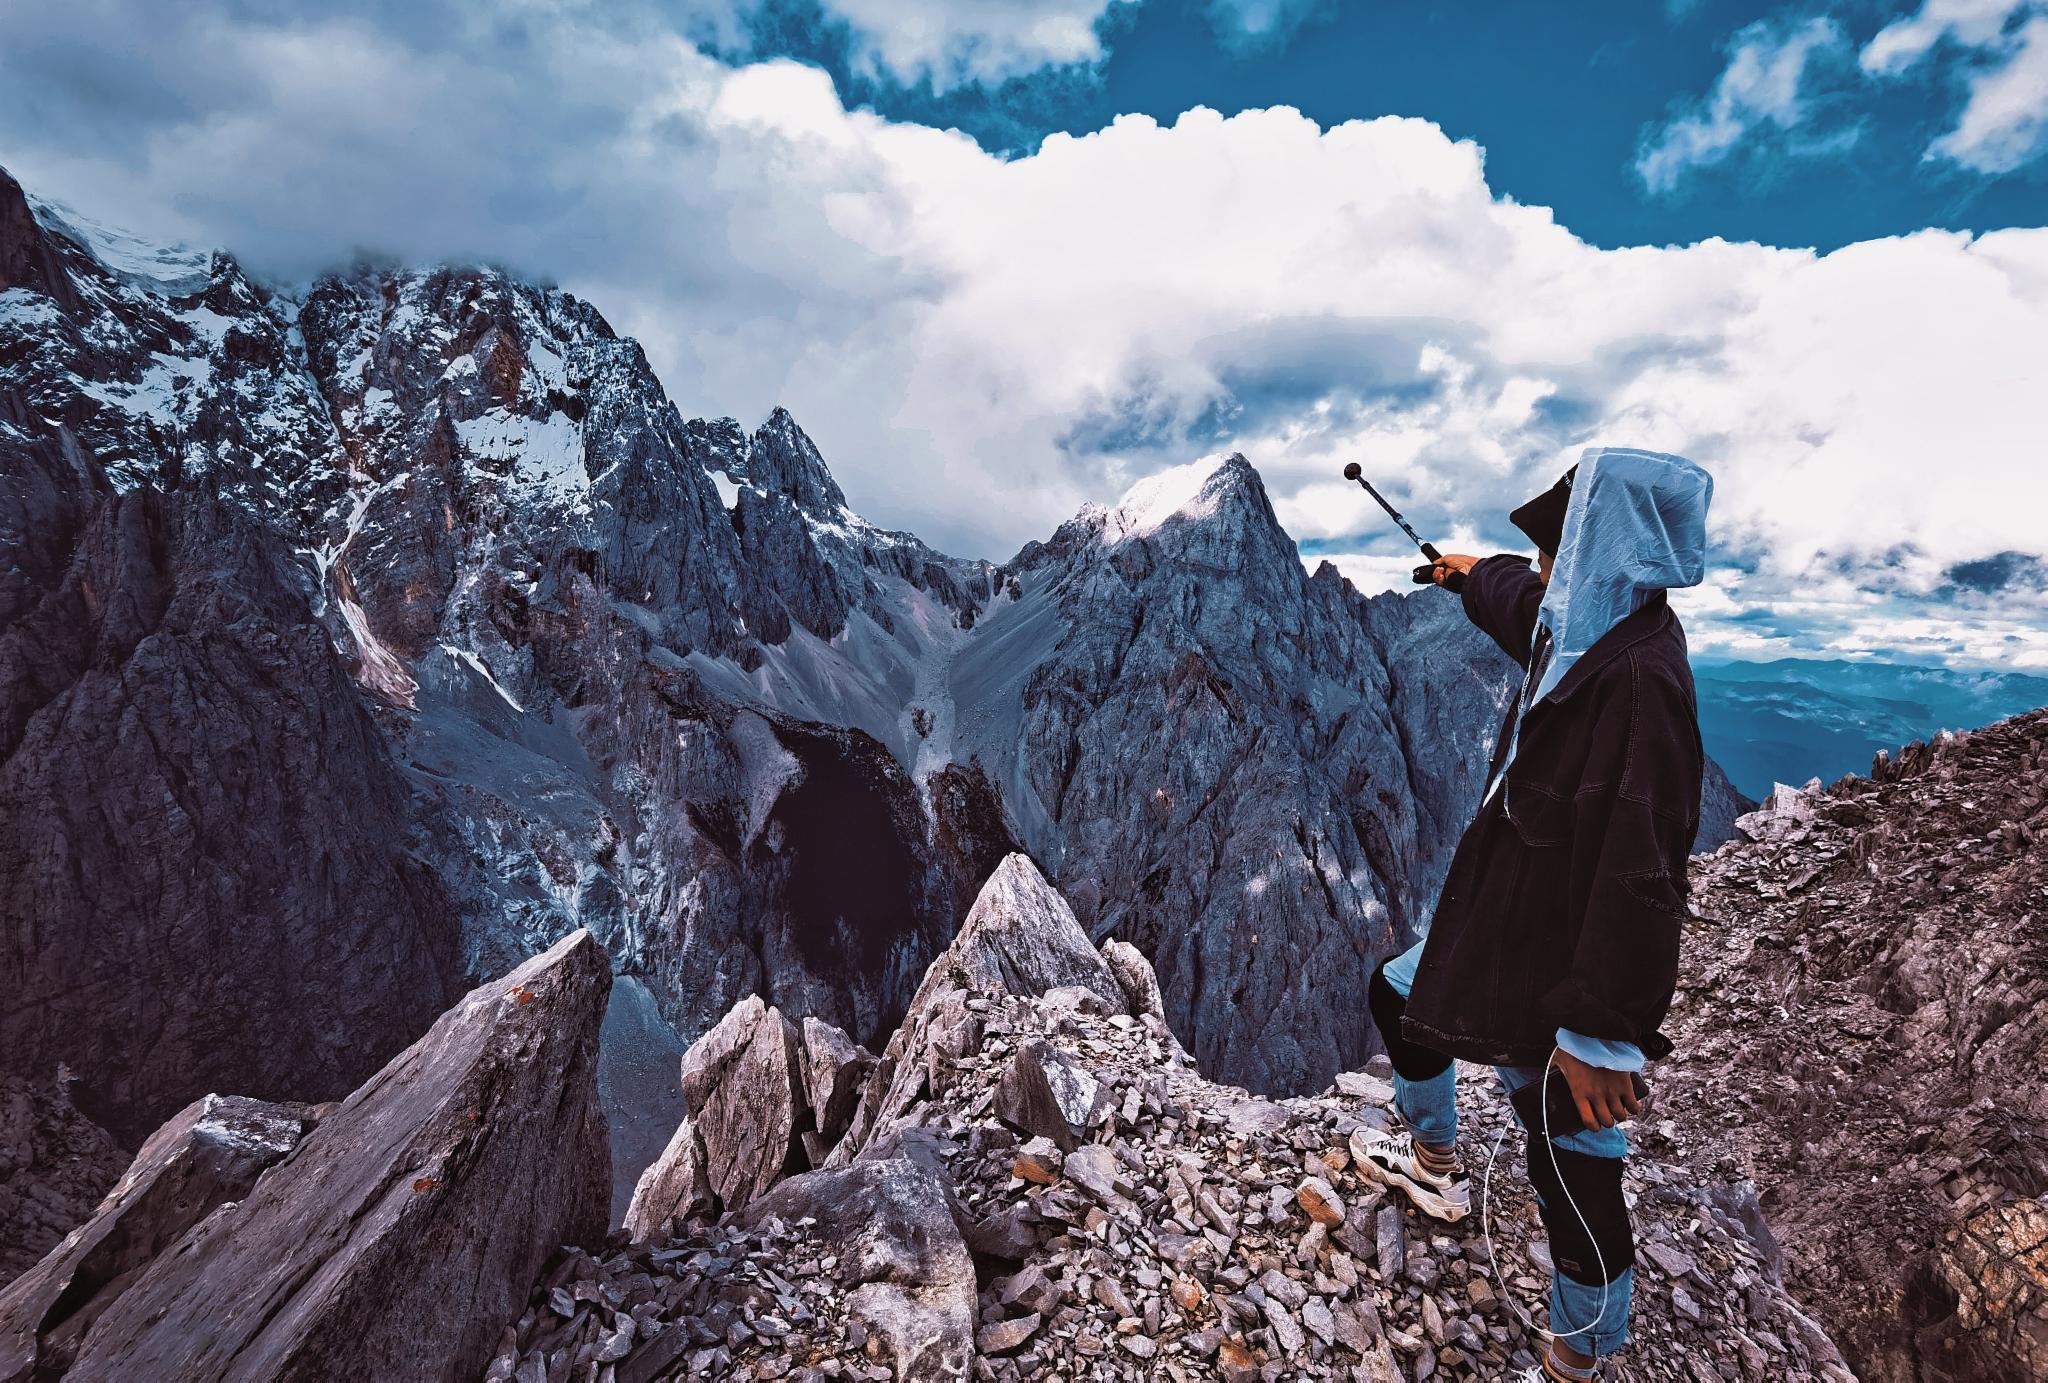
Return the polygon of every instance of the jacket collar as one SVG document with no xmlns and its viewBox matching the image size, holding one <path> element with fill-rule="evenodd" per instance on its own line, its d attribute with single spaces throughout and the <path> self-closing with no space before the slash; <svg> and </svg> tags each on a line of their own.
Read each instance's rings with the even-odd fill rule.
<svg viewBox="0 0 2048 1383">
<path fill-rule="evenodd" d="M 1664 591 L 1658 590 L 1643 605 L 1617 623 L 1598 639 L 1565 674 L 1540 704 L 1561 702 L 1629 648 L 1665 630 L 1675 620 Z"/>
</svg>

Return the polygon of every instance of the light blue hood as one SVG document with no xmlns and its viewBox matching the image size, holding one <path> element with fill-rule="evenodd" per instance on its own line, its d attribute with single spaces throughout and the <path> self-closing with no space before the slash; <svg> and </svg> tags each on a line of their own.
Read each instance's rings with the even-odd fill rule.
<svg viewBox="0 0 2048 1383">
<path fill-rule="evenodd" d="M 1706 542 L 1705 523 L 1714 485 L 1711 476 L 1695 463 L 1677 456 L 1623 448 L 1592 448 L 1581 454 L 1550 581 L 1537 618 L 1537 639 L 1549 631 L 1550 656 L 1525 704 L 1540 702 L 1598 639 L 1660 590 L 1696 586 L 1704 577 Z"/>
<path fill-rule="evenodd" d="M 1678 456 L 1624 448 L 1590 448 L 1582 454 L 1575 476 L 1550 581 L 1540 608 L 1532 640 L 1530 675 L 1525 682 L 1509 750 L 1495 782 L 1502 780 L 1513 758 L 1523 715 L 1559 685 L 1572 666 L 1607 632 L 1661 590 L 1694 586 L 1704 578 L 1706 543 L 1706 518 L 1713 491 L 1712 477 L 1697 464 Z"/>
</svg>

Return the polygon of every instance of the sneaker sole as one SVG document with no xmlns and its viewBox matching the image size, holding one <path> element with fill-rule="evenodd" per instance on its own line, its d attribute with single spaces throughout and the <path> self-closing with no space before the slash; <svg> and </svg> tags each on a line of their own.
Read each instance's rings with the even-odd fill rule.
<svg viewBox="0 0 2048 1383">
<path fill-rule="evenodd" d="M 1454 1224 L 1470 1215 L 1470 1204 L 1459 1206 L 1428 1187 L 1411 1179 L 1397 1170 L 1385 1168 L 1370 1158 L 1355 1159 L 1355 1164 L 1368 1178 L 1405 1193 L 1419 1211 L 1443 1223 Z"/>
</svg>

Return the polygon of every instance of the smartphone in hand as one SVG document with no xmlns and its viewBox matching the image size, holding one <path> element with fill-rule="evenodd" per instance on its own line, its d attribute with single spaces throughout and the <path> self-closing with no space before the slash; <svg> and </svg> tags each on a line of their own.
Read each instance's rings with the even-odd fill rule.
<svg viewBox="0 0 2048 1383">
<path fill-rule="evenodd" d="M 1554 1140 L 1587 1130 L 1564 1074 L 1553 1066 L 1547 1069 L 1545 1079 L 1532 1082 L 1511 1094 L 1511 1103 L 1525 1128 L 1539 1135 L 1546 1132 L 1546 1103 L 1548 1136 Z M 1639 1073 L 1631 1073 L 1631 1080 L 1638 1102 L 1647 1102 L 1650 1092 L 1648 1084 Z"/>
</svg>

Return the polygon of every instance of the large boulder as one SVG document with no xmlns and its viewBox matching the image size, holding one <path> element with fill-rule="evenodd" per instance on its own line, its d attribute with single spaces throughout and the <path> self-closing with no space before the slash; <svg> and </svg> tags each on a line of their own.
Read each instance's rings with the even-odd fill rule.
<svg viewBox="0 0 2048 1383">
<path fill-rule="evenodd" d="M 1021 1043 L 997 1084 L 992 1110 L 998 1118 L 1032 1136 L 1050 1138 L 1063 1152 L 1072 1152 L 1090 1125 L 1094 1124 L 1108 1093 L 1102 1084 L 1079 1062 L 1040 1038 Z"/>
<path fill-rule="evenodd" d="M 846 1128 L 874 1057 L 837 1028 L 816 1018 L 806 1018 L 800 1028 L 757 996 L 747 996 L 682 1056 L 681 1086 L 685 1116 L 665 1150 L 640 1177 L 622 1224 L 639 1241 L 650 1239 L 678 1220 L 736 1212 L 786 1174 L 822 1163 Z"/>
<path fill-rule="evenodd" d="M 621 1223 L 636 1243 L 649 1242 L 677 1222 L 717 1213 L 717 1201 L 710 1182 L 708 1152 L 694 1122 L 685 1116 L 661 1155 L 642 1172 Z"/>
<path fill-rule="evenodd" d="M 1127 1004 L 1124 988 L 1079 924 L 1071 907 L 1026 855 L 1016 852 L 1004 858 L 984 885 L 955 940 L 931 967 L 912 1005 L 913 1010 L 939 986 L 1037 996 L 1065 986 L 1080 986 L 1100 996 L 1111 1012 L 1126 1012 Z"/>
<path fill-rule="evenodd" d="M 816 1018 L 807 1016 L 802 1023 L 803 1069 L 805 1091 L 817 1136 L 828 1144 L 841 1136 L 849 1125 L 861 1086 L 874 1064 L 874 1057 L 840 1030 Z"/>
<path fill-rule="evenodd" d="M 152 1260 L 216 1207 L 246 1195 L 260 1173 L 296 1147 L 309 1122 L 304 1108 L 210 1094 L 193 1103 L 152 1134 L 93 1217 L 0 1295 L 0 1380 L 12 1383 L 65 1369 L 85 1332 Z"/>
<path fill-rule="evenodd" d="M 909 1156 L 862 1160 L 842 1169 L 808 1173 L 783 1182 L 753 1204 L 744 1217 L 747 1224 L 760 1225 L 775 1217 L 788 1224 L 810 1221 L 806 1231 L 832 1247 L 838 1263 L 833 1272 L 853 1314 L 884 1342 L 899 1379 L 953 1379 L 966 1377 L 973 1360 L 977 1282 L 973 1260 L 955 1222 L 950 1189 L 938 1175 Z"/>
<path fill-rule="evenodd" d="M 805 1108 L 799 1038 L 795 1025 L 757 996 L 747 996 L 685 1053 L 682 1062 L 682 1090 L 685 1106 L 707 1152 L 709 1184 L 727 1210 L 739 1209 L 781 1175 L 790 1159 L 800 1113 Z"/>
<path fill-rule="evenodd" d="M 605 1232 L 609 1182 L 608 1140 L 595 1089 L 599 1032 L 611 979 L 608 958 L 581 929 L 502 979 L 480 987 L 354 1093 L 239 1202 L 220 1206 L 149 1264 L 85 1335 L 69 1377 L 74 1379 L 331 1377 L 455 1379 L 479 1374 L 545 1258 L 564 1242 L 598 1240 Z"/>
<path fill-rule="evenodd" d="M 1133 944 L 1112 937 L 1102 944 L 1100 954 L 1122 990 L 1128 1008 L 1132 1015 L 1142 1017 L 1148 1014 L 1165 1021 L 1164 1003 L 1157 976 L 1149 960 Z"/>
</svg>

